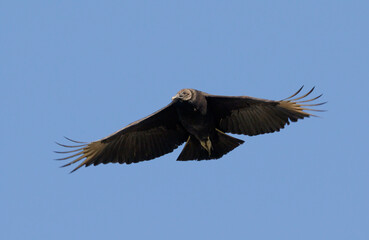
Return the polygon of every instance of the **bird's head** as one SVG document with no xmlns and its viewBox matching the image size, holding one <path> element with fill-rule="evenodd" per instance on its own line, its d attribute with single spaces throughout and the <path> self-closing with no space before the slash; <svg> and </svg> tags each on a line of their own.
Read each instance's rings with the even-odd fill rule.
<svg viewBox="0 0 369 240">
<path fill-rule="evenodd" d="M 179 91 L 176 95 L 172 97 L 172 101 L 173 100 L 188 101 L 192 99 L 193 95 L 193 91 L 190 89 L 183 89 Z"/>
</svg>

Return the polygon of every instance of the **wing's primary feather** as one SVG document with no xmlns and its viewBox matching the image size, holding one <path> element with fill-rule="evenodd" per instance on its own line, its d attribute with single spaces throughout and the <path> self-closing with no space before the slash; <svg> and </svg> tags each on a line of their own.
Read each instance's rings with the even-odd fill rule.
<svg viewBox="0 0 369 240">
<path fill-rule="evenodd" d="M 146 117 L 130 124 L 124 128 L 100 140 L 86 144 L 80 144 L 83 143 L 66 138 L 69 140 L 80 145 L 76 146 L 69 146 L 62 144 L 58 145 L 65 147 L 78 147 L 72 151 L 58 152 L 59 153 L 75 153 L 69 156 L 57 160 L 63 160 L 77 158 L 61 167 L 68 166 L 77 162 L 83 160 L 72 172 L 83 166 L 97 165 L 101 163 L 105 164 L 110 162 L 117 163 L 117 162 L 129 164 L 152 159 L 173 151 L 187 139 L 188 135 L 180 124 L 174 108 L 171 104 Z"/>
<path fill-rule="evenodd" d="M 305 117 L 316 116 L 306 111 L 324 111 L 321 110 L 306 108 L 308 106 L 318 106 L 326 103 L 308 104 L 304 104 L 313 101 L 321 97 L 321 95 L 311 99 L 302 101 L 297 101 L 304 98 L 313 93 L 314 87 L 307 93 L 299 97 L 292 99 L 300 93 L 303 88 L 303 86 L 293 95 L 283 100 L 275 101 L 244 96 L 235 97 L 231 96 L 219 96 L 207 94 L 206 96 L 209 107 L 215 115 L 217 126 L 220 130 L 237 134 L 243 134 L 251 136 L 279 131 L 287 124 L 288 125 L 290 121 L 294 122 Z"/>
</svg>

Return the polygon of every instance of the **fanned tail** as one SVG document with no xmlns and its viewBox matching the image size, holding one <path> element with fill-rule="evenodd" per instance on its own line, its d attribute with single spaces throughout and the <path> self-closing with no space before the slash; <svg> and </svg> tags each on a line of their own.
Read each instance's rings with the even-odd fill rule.
<svg viewBox="0 0 369 240">
<path fill-rule="evenodd" d="M 221 157 L 234 149 L 243 143 L 244 141 L 233 137 L 226 134 L 217 129 L 216 130 L 216 134 L 210 139 L 212 148 L 210 154 L 205 148 L 201 146 L 200 142 L 193 136 L 189 136 L 185 146 L 176 161 L 199 160 L 204 160 L 217 159 Z"/>
</svg>

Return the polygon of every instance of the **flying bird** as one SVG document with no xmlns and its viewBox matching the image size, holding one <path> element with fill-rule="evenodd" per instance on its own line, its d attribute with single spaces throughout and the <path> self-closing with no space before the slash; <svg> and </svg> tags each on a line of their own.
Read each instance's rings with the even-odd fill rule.
<svg viewBox="0 0 369 240">
<path fill-rule="evenodd" d="M 305 100 L 305 98 L 313 92 L 314 88 L 302 96 L 297 97 L 303 88 L 302 86 L 298 91 L 288 98 L 278 101 L 269 100 L 245 96 L 225 96 L 213 95 L 194 89 L 181 89 L 167 106 L 144 118 L 133 123 L 102 139 L 88 143 L 67 139 L 79 145 L 72 146 L 56 143 L 71 150 L 56 153 L 71 154 L 66 157 L 57 160 L 75 159 L 61 167 L 67 166 L 82 161 L 72 172 L 84 166 L 112 163 L 130 164 L 153 159 L 171 152 L 185 142 L 185 146 L 177 159 L 177 161 L 218 159 L 245 142 L 225 133 L 242 134 L 250 136 L 280 131 L 285 125 L 307 117 L 316 116 L 306 111 L 324 111 L 308 108 L 308 107 L 321 105 L 325 103 L 310 103 L 323 95 Z"/>
</svg>

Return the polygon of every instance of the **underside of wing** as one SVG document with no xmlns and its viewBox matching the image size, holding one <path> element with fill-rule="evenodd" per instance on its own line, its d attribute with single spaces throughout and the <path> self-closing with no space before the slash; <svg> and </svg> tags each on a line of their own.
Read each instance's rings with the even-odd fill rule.
<svg viewBox="0 0 369 240">
<path fill-rule="evenodd" d="M 208 106 L 215 115 L 218 126 L 217 126 L 220 130 L 237 134 L 243 134 L 251 136 L 256 135 L 275 132 L 283 128 L 291 122 L 295 122 L 306 117 L 315 116 L 307 111 L 323 111 L 309 108 L 325 104 L 323 103 L 310 103 L 323 95 L 320 95 L 311 99 L 304 100 L 313 92 L 314 88 L 302 96 L 297 97 L 303 88 L 302 86 L 295 94 L 283 100 L 275 101 L 244 96 L 237 97 L 219 96 L 210 95 L 206 96 L 208 102 Z"/>
<path fill-rule="evenodd" d="M 83 166 L 97 165 L 101 163 L 124 163 L 129 164 L 156 158 L 172 151 L 183 143 L 187 139 L 188 135 L 179 123 L 177 115 L 172 104 L 169 105 L 145 118 L 135 122 L 105 138 L 91 143 L 84 143 L 67 139 L 79 145 L 71 146 L 57 143 L 61 146 L 71 148 L 71 151 L 57 152 L 71 154 L 71 155 L 57 160 L 75 159 L 63 166 L 68 166 L 77 162 L 82 161 L 72 172 Z"/>
</svg>

